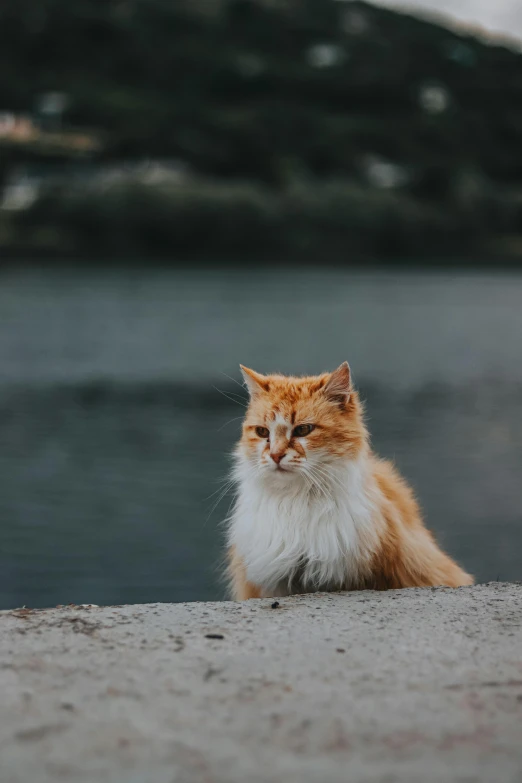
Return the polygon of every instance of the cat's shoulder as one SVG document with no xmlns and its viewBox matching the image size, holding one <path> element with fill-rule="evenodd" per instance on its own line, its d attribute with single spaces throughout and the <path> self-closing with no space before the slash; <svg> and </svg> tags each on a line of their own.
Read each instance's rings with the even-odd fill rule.
<svg viewBox="0 0 522 783">
<path fill-rule="evenodd" d="M 408 506 L 408 512 L 416 514 L 418 511 L 418 507 L 414 492 L 407 480 L 402 475 L 397 467 L 391 460 L 372 455 L 371 460 L 371 469 L 374 480 L 378 488 L 387 500 L 394 504 L 402 507 L 404 512 Z"/>
</svg>

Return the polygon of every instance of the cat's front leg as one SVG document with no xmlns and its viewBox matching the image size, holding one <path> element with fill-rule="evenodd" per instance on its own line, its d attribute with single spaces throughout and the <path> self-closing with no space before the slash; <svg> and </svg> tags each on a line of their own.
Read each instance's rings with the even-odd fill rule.
<svg viewBox="0 0 522 783">
<path fill-rule="evenodd" d="M 230 590 L 232 596 L 234 600 L 239 601 L 262 597 L 262 592 L 261 588 L 249 581 L 247 577 L 246 570 L 242 559 L 233 545 L 229 550 L 228 555 L 228 570 Z"/>
</svg>

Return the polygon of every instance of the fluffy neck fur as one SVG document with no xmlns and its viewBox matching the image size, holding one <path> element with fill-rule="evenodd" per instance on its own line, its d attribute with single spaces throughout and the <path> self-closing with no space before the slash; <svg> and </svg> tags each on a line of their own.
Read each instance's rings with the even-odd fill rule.
<svg viewBox="0 0 522 783">
<path fill-rule="evenodd" d="M 249 579 L 261 587 L 265 595 L 296 591 L 331 590 L 354 587 L 368 574 L 370 558 L 377 546 L 378 532 L 376 523 L 377 491 L 372 475 L 368 453 L 361 453 L 355 460 L 338 460 L 338 464 L 329 466 L 328 476 L 311 487 L 299 474 L 283 483 L 273 474 L 265 476 L 253 472 L 245 459 L 239 454 L 235 472 L 240 491 L 229 527 L 229 543 L 236 548 L 242 559 Z"/>
</svg>

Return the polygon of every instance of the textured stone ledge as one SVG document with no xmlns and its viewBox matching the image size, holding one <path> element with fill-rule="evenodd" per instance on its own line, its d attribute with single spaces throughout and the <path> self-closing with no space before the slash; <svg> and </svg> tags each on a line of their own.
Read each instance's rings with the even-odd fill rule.
<svg viewBox="0 0 522 783">
<path fill-rule="evenodd" d="M 19 610 L 0 613 L 0 780 L 4 783 L 91 781 L 98 783 L 253 783 L 260 782 L 317 783 L 483 781 L 487 783 L 518 783 L 522 776 L 522 584 L 492 584 L 472 588 L 407 590 L 382 593 L 319 594 L 281 599 L 278 609 L 268 600 L 234 603 L 205 603 L 89 608 L 67 607 L 41 611 Z"/>
</svg>

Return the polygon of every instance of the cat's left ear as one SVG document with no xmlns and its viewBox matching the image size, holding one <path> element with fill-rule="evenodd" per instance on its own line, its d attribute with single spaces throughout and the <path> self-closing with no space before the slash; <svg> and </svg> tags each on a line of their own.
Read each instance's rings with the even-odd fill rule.
<svg viewBox="0 0 522 783">
<path fill-rule="evenodd" d="M 261 392 L 262 391 L 268 391 L 268 379 L 263 375 L 241 365 L 240 366 L 241 371 L 249 392 L 252 397 Z"/>
<path fill-rule="evenodd" d="M 348 403 L 352 389 L 350 368 L 347 362 L 344 362 L 331 374 L 324 387 L 323 390 L 328 399 L 343 406 Z"/>
</svg>

